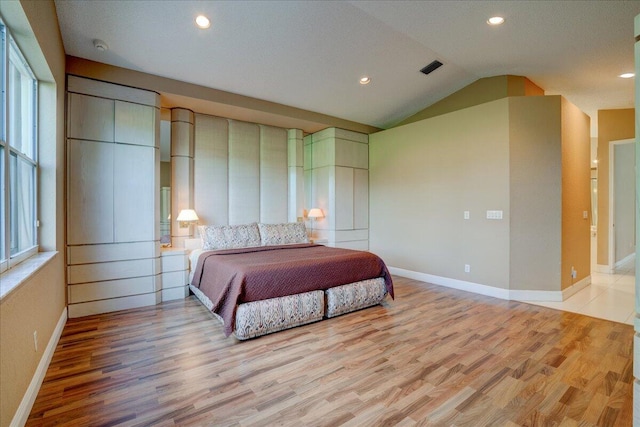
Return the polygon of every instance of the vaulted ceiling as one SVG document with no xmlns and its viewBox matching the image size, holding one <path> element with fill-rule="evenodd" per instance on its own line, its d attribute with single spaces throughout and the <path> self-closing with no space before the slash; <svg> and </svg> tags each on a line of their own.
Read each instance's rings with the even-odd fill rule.
<svg viewBox="0 0 640 427">
<path fill-rule="evenodd" d="M 634 79 L 622 79 L 618 75 L 634 70 L 634 18 L 640 11 L 640 1 L 205 1 L 95 1 L 55 0 L 66 54 L 316 112 L 386 129 L 481 77 L 509 74 L 526 76 L 549 94 L 561 94 L 596 120 L 598 109 L 631 108 L 634 104 Z M 427 77 L 418 70 L 435 59 L 445 64 Z M 204 14 L 212 21 L 209 29 L 200 29 L 193 24 L 197 14 Z M 485 21 L 496 14 L 505 17 L 504 25 L 492 27 Z M 96 38 L 108 44 L 108 50 L 100 51 L 93 46 Z M 368 85 L 359 85 L 359 78 L 366 75 L 372 79 Z"/>
</svg>

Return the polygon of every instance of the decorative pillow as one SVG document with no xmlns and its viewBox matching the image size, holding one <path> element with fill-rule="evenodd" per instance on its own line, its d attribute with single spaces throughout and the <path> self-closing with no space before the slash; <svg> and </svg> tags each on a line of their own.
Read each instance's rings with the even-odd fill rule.
<svg viewBox="0 0 640 427">
<path fill-rule="evenodd" d="M 257 223 L 226 226 L 200 226 L 199 229 L 203 244 L 203 250 L 209 250 L 228 249 L 259 246 L 261 245 L 260 234 Z"/>
<path fill-rule="evenodd" d="M 262 246 L 308 243 L 309 241 L 305 224 L 301 222 L 297 222 L 293 223 L 269 224 L 258 223 Z"/>
</svg>

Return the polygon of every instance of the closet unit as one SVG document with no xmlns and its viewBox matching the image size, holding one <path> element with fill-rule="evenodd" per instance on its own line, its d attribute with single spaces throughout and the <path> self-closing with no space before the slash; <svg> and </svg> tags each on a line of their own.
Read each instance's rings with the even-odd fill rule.
<svg viewBox="0 0 640 427">
<path fill-rule="evenodd" d="M 162 286 L 159 238 L 160 234 L 159 135 L 159 97 L 158 93 L 68 75 L 67 86 L 67 272 L 69 318 L 160 303 Z"/>
</svg>

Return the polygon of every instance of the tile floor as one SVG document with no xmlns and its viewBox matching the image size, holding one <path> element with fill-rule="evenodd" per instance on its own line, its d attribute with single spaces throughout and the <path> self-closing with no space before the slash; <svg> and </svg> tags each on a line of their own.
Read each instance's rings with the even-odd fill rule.
<svg viewBox="0 0 640 427">
<path fill-rule="evenodd" d="M 573 312 L 632 325 L 635 314 L 635 260 L 633 259 L 620 267 L 612 274 L 607 274 L 592 272 L 590 285 L 578 292 L 563 302 L 524 301 L 529 303 L 566 311 Z"/>
</svg>

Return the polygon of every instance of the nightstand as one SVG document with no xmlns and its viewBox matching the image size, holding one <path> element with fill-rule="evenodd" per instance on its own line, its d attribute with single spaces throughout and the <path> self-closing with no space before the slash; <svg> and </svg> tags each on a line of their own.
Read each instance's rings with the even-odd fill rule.
<svg viewBox="0 0 640 427">
<path fill-rule="evenodd" d="M 176 248 L 170 247 L 161 249 L 162 296 L 162 301 L 180 299 L 185 299 L 188 295 L 188 261 L 187 250 L 183 248 Z"/>
</svg>

